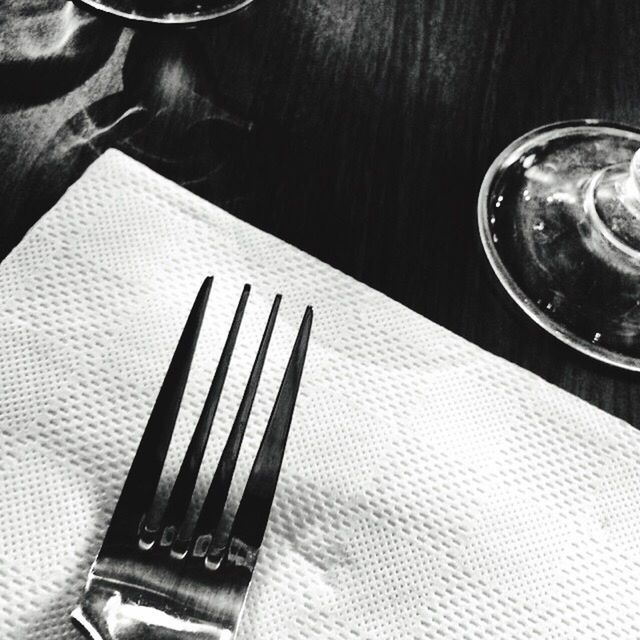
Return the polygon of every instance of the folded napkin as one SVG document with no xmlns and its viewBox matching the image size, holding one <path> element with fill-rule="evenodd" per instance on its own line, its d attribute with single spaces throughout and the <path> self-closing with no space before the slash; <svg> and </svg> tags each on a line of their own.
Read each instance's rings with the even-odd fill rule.
<svg viewBox="0 0 640 640">
<path fill-rule="evenodd" d="M 163 482 L 176 469 L 200 409 L 243 284 L 249 281 L 253 288 L 198 488 L 198 500 L 206 489 L 246 380 L 274 293 L 282 292 L 284 299 L 231 494 L 230 509 L 237 503 L 306 304 L 314 304 L 315 321 L 299 398 L 272 514 L 238 637 L 285 640 L 337 638 L 522 639 L 640 638 L 640 435 L 629 426 L 511 364 L 489 354 L 321 262 L 201 200 L 114 150 L 99 158 L 0 266 L 0 637 L 57 640 L 80 637 L 67 617 L 81 592 L 192 301 L 204 275 L 216 275 L 209 307 Z"/>
</svg>

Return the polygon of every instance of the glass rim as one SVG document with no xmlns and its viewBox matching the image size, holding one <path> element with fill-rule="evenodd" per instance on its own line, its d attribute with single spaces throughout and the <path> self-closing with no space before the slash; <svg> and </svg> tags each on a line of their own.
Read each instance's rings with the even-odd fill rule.
<svg viewBox="0 0 640 640">
<path fill-rule="evenodd" d="M 86 6 L 95 11 L 109 15 L 129 22 L 141 24 L 146 23 L 167 26 L 191 26 L 210 21 L 227 16 L 248 7 L 255 0 L 230 0 L 214 10 L 197 14 L 185 12 L 168 13 L 164 16 L 155 16 L 129 12 L 119 9 L 99 0 L 74 0 L 77 4 Z"/>
</svg>

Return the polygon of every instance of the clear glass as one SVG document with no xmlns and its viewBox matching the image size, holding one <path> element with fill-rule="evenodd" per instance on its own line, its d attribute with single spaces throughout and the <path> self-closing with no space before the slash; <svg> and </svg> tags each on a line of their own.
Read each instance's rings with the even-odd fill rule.
<svg viewBox="0 0 640 640">
<path fill-rule="evenodd" d="M 250 5 L 254 0 L 77 0 L 78 4 L 83 4 L 93 9 L 132 21 L 154 23 L 170 25 L 189 25 L 215 19 L 233 13 Z"/>
<path fill-rule="evenodd" d="M 640 371 L 640 152 L 640 130 L 629 126 L 587 120 L 556 123 L 527 133 L 507 147 L 492 164 L 482 185 L 478 206 L 480 236 L 489 261 L 503 286 L 522 309 L 540 325 L 564 342 L 593 357 L 624 368 Z"/>
</svg>

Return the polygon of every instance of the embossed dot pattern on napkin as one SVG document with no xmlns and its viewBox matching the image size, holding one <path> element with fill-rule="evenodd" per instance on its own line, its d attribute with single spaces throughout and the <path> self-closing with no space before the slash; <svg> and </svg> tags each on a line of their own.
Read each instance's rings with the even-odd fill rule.
<svg viewBox="0 0 640 640">
<path fill-rule="evenodd" d="M 285 296 L 228 506 L 237 504 L 305 305 L 314 304 L 315 322 L 299 399 L 272 514 L 239 633 L 241 640 L 403 637 L 448 640 L 491 638 L 626 639 L 640 637 L 640 434 L 625 424 L 515 366 L 489 354 L 365 286 L 192 195 L 114 150 L 99 158 L 0 266 L 0 637 L 58 640 L 80 637 L 68 619 L 104 532 L 184 321 L 202 278 L 211 272 L 216 278 L 163 483 L 178 465 L 201 406 L 243 284 L 250 281 L 253 289 L 198 487 L 198 500 L 206 489 L 242 391 L 275 292 Z"/>
</svg>

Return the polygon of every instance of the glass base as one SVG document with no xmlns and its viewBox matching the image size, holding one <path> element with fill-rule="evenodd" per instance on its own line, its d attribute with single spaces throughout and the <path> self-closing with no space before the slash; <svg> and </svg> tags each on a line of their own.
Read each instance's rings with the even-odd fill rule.
<svg viewBox="0 0 640 640">
<path fill-rule="evenodd" d="M 632 370 L 640 370 L 640 216 L 636 216 L 625 187 L 631 161 L 640 146 L 640 130 L 627 126 L 589 120 L 556 123 L 534 130 L 509 145 L 492 164 L 481 187 L 478 206 L 480 236 L 487 256 L 501 283 L 520 307 L 541 326 L 564 342 L 594 358 Z"/>
<path fill-rule="evenodd" d="M 74 0 L 80 5 L 84 5 L 95 10 L 130 21 L 146 23 L 180 26 L 188 26 L 220 18 L 245 8 L 252 4 L 253 0 Z"/>
</svg>

